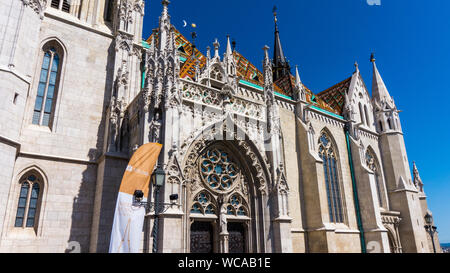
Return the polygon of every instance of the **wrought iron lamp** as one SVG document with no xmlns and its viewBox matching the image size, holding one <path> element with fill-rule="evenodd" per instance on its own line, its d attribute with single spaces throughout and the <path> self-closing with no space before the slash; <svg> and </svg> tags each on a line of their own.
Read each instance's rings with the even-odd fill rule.
<svg viewBox="0 0 450 273">
<path fill-rule="evenodd" d="M 428 212 L 425 216 L 425 220 L 426 226 L 425 224 L 425 229 L 430 235 L 433 247 L 434 254 L 435 252 L 436 254 L 436 249 L 434 239 L 434 234 L 435 234 L 437 229 L 436 226 L 433 226 L 433 217 Z"/>
</svg>

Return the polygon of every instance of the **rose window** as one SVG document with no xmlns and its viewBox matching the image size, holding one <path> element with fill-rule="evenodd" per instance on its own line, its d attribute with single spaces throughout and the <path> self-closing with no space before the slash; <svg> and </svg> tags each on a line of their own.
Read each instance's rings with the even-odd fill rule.
<svg viewBox="0 0 450 273">
<path fill-rule="evenodd" d="M 224 151 L 219 148 L 215 148 L 207 151 L 202 157 L 200 161 L 200 169 L 202 177 L 207 185 L 212 189 L 218 191 L 229 191 L 234 185 L 239 173 L 238 168 L 235 163 L 233 163 L 228 153 Z"/>
</svg>

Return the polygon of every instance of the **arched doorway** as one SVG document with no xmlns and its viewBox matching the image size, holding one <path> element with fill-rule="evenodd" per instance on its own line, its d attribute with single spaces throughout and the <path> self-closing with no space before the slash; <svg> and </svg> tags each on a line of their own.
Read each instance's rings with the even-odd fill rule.
<svg viewBox="0 0 450 273">
<path fill-rule="evenodd" d="M 249 164 L 236 141 L 216 141 L 205 145 L 196 153 L 194 163 L 188 173 L 191 183 L 187 193 L 189 219 L 191 223 L 189 238 L 189 252 L 196 253 L 212 249 L 215 253 L 240 253 L 257 252 L 264 248 L 262 241 L 264 241 L 264 208 L 260 191 L 261 186 L 256 181 L 255 177 L 256 170 Z M 205 246 L 205 241 L 212 242 L 212 246 Z M 204 225 L 209 222 L 208 228 Z"/>
</svg>

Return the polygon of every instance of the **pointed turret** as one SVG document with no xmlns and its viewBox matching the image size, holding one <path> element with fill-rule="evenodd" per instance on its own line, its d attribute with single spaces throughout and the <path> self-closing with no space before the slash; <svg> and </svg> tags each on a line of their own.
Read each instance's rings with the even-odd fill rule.
<svg viewBox="0 0 450 273">
<path fill-rule="evenodd" d="M 293 90 L 294 90 L 294 97 L 297 101 L 298 100 L 304 101 L 306 98 L 305 99 L 305 94 L 298 69 L 298 66 L 296 66 L 296 70 L 295 83 Z"/>
<path fill-rule="evenodd" d="M 269 58 L 269 48 L 267 45 L 263 47 L 264 53 L 263 69 L 264 77 L 264 82 L 265 90 L 266 92 L 273 89 L 273 79 L 272 68 L 272 64 Z"/>
<path fill-rule="evenodd" d="M 224 57 L 224 62 L 226 66 L 226 71 L 228 75 L 234 75 L 235 73 L 235 62 L 233 54 L 233 52 L 230 41 L 230 37 L 231 36 L 227 35 L 227 46 L 226 51 Z"/>
<path fill-rule="evenodd" d="M 276 81 L 281 78 L 285 76 L 290 74 L 290 67 L 288 62 L 287 61 L 282 48 L 280 36 L 277 23 L 277 15 L 276 8 L 274 8 L 274 13 L 275 31 L 274 52 L 273 63 L 273 67 L 274 81 Z"/>
<path fill-rule="evenodd" d="M 168 0 L 162 0 L 163 9 L 162 13 L 160 17 L 159 28 L 160 33 L 159 36 L 159 49 L 162 50 L 166 47 L 167 43 L 167 40 L 170 39 L 169 34 L 171 28 L 170 17 L 168 10 L 168 6 L 171 2 Z"/>
<path fill-rule="evenodd" d="M 226 50 L 225 57 L 230 58 L 232 57 L 233 53 L 230 41 L 230 37 L 231 36 L 227 35 L 227 46 Z"/>
<path fill-rule="evenodd" d="M 298 70 L 298 66 L 296 66 L 296 80 L 295 84 L 297 87 L 301 86 L 302 83 L 301 80 Z"/>
<path fill-rule="evenodd" d="M 384 105 L 390 108 L 390 109 L 394 109 L 395 108 L 395 104 L 389 93 L 381 76 L 377 68 L 375 61 L 374 54 L 372 53 L 371 57 L 371 61 L 373 65 L 373 73 L 372 92 L 372 96 L 375 101 L 381 106 Z"/>
<path fill-rule="evenodd" d="M 210 46 L 207 46 L 207 60 L 209 61 L 211 59 L 211 55 L 210 50 L 211 50 Z"/>
</svg>

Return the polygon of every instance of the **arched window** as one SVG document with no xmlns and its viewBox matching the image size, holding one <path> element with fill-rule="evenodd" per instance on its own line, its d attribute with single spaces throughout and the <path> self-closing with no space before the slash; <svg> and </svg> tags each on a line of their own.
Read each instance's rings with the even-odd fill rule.
<svg viewBox="0 0 450 273">
<path fill-rule="evenodd" d="M 375 155 L 371 150 L 367 150 L 366 155 L 366 164 L 374 173 L 375 182 L 377 193 L 379 205 L 381 207 L 383 207 L 383 182 L 379 165 Z"/>
<path fill-rule="evenodd" d="M 52 43 L 48 43 L 44 48 L 44 54 L 40 74 L 35 104 L 33 114 L 32 123 L 38 125 L 47 126 L 51 126 L 52 120 L 55 110 L 55 103 L 57 95 L 62 61 L 62 50 L 58 50 L 58 47 Z"/>
<path fill-rule="evenodd" d="M 19 198 L 16 216 L 15 221 L 15 227 L 30 228 L 36 227 L 38 218 L 40 201 L 41 197 L 42 187 L 42 182 L 38 175 L 33 173 L 29 173 L 24 175 L 20 181 L 21 186 L 20 189 Z"/>
<path fill-rule="evenodd" d="M 367 123 L 365 122 L 363 110 L 362 105 L 363 104 L 359 103 L 359 109 L 361 121 L 362 125 L 363 124 Z"/>
<path fill-rule="evenodd" d="M 343 207 L 342 203 L 340 185 L 339 181 L 337 156 L 334 148 L 330 139 L 326 133 L 322 133 L 322 134 L 319 140 L 319 155 L 323 161 L 324 175 L 327 195 L 329 214 L 330 222 L 339 223 L 344 223 Z"/>
<path fill-rule="evenodd" d="M 393 129 L 392 126 L 391 120 L 389 117 L 387 120 L 389 128 L 389 129 Z"/>
<path fill-rule="evenodd" d="M 70 0 L 52 0 L 51 3 L 51 7 L 61 10 L 68 13 L 70 12 Z"/>
<path fill-rule="evenodd" d="M 368 112 L 367 106 L 365 104 L 364 108 L 366 120 L 367 127 L 368 125 L 369 127 L 371 122 L 370 119 Z"/>
<path fill-rule="evenodd" d="M 195 198 L 191 209 L 191 213 L 198 214 L 215 215 L 217 210 L 216 207 L 217 207 L 213 199 L 210 194 L 205 191 L 201 191 Z"/>
<path fill-rule="evenodd" d="M 380 132 L 383 132 L 383 128 L 382 121 L 379 121 L 379 124 Z"/>
</svg>

